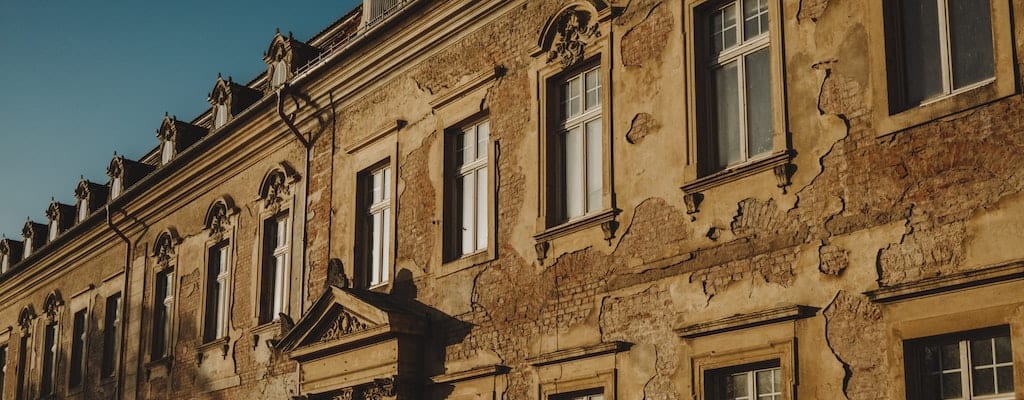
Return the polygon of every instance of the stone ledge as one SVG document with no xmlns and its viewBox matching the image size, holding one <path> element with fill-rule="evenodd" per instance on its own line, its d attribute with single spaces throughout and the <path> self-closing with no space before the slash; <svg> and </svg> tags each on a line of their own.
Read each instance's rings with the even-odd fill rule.
<svg viewBox="0 0 1024 400">
<path fill-rule="evenodd" d="M 532 366 L 537 367 L 601 355 L 612 353 L 616 353 L 628 350 L 633 344 L 621 341 L 614 341 L 590 346 L 577 347 L 548 353 L 526 359 L 526 362 Z"/>
<path fill-rule="evenodd" d="M 611 208 L 600 212 L 585 216 L 548 228 L 542 232 L 535 234 L 533 238 L 537 241 L 547 241 L 576 232 L 595 226 L 607 221 L 614 220 L 621 210 L 615 208 Z"/>
<path fill-rule="evenodd" d="M 1003 263 L 992 265 L 981 269 L 930 278 L 914 282 L 904 283 L 863 292 L 872 302 L 881 303 L 886 303 L 909 299 L 969 288 L 979 286 L 1015 280 L 1024 278 L 1024 259 L 1018 259 Z"/>
<path fill-rule="evenodd" d="M 795 156 L 795 151 L 791 150 L 786 150 L 778 152 L 767 157 L 752 161 L 739 165 L 702 177 L 696 179 L 681 186 L 680 188 L 685 194 L 703 192 L 717 186 L 723 185 L 734 181 L 772 169 L 777 166 L 789 163 Z"/>
<path fill-rule="evenodd" d="M 442 384 L 459 382 L 483 377 L 500 375 L 509 372 L 512 368 L 502 365 L 494 365 L 490 366 L 480 367 L 464 371 L 445 374 L 434 376 L 429 379 L 436 384 Z"/>
<path fill-rule="evenodd" d="M 816 314 L 819 309 L 814 307 L 799 305 L 790 305 L 747 314 L 739 314 L 707 322 L 695 324 L 676 329 L 675 333 L 681 337 L 689 339 L 758 326 L 778 322 L 807 318 Z"/>
</svg>

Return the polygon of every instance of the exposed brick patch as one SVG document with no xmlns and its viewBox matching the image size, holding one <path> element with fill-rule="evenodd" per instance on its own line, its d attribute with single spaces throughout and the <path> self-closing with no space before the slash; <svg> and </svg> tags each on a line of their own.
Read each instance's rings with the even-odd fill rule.
<svg viewBox="0 0 1024 400">
<path fill-rule="evenodd" d="M 733 233 L 738 237 L 760 237 L 769 235 L 774 236 L 782 234 L 806 236 L 807 228 L 778 208 L 773 198 L 766 201 L 750 198 L 746 198 L 739 203 L 737 212 L 732 221 L 730 227 Z"/>
<path fill-rule="evenodd" d="M 677 244 L 693 236 L 685 212 L 674 207 L 661 198 L 652 198 L 646 200 L 637 206 L 631 223 L 623 232 L 621 241 L 613 254 L 617 257 L 623 257 L 627 259 L 638 259 L 645 263 L 680 254 L 684 249 L 680 248 Z"/>
<path fill-rule="evenodd" d="M 849 263 L 847 250 L 830 244 L 825 244 L 819 248 L 819 271 L 825 274 L 838 276 L 847 268 Z"/>
<path fill-rule="evenodd" d="M 434 132 L 427 136 L 420 142 L 420 147 L 410 152 L 398 169 L 404 188 L 399 197 L 401 207 L 396 215 L 397 221 L 398 237 L 416 238 L 416 240 L 397 241 L 397 256 L 399 260 L 410 259 L 421 269 L 427 269 L 430 260 L 434 252 L 434 237 L 437 230 L 433 222 L 436 208 L 435 199 L 435 189 L 431 182 L 429 174 L 431 170 L 429 162 L 429 152 L 438 135 Z"/>
<path fill-rule="evenodd" d="M 831 64 L 838 62 L 833 60 L 815 64 L 814 68 L 824 70 L 826 75 L 820 89 L 818 106 L 821 113 L 837 115 L 844 119 L 854 117 L 866 111 L 861 87 L 857 82 L 846 76 L 834 73 Z"/>
<path fill-rule="evenodd" d="M 768 253 L 763 253 L 755 255 L 750 258 L 745 257 L 707 268 L 703 268 L 696 271 L 690 276 L 690 282 L 700 282 L 706 295 L 713 296 L 733 283 L 756 278 L 768 283 L 777 284 L 786 287 L 790 287 L 795 279 L 794 267 L 797 257 L 797 247 L 793 247 Z"/>
<path fill-rule="evenodd" d="M 809 19 L 816 22 L 825 12 L 829 4 L 829 0 L 801 0 L 799 10 L 797 16 L 799 20 Z"/>
<path fill-rule="evenodd" d="M 647 113 L 638 113 L 633 119 L 629 130 L 626 135 L 627 142 L 631 144 L 640 144 L 647 135 L 660 131 L 661 125 L 654 117 Z"/>
<path fill-rule="evenodd" d="M 885 381 L 888 366 L 884 351 L 877 351 L 879 343 L 885 343 L 887 339 L 881 322 L 882 314 L 880 309 L 863 297 L 840 291 L 823 313 L 826 319 L 826 338 L 829 346 L 835 356 L 844 366 L 846 373 L 843 389 L 850 400 L 870 400 L 886 398 L 886 386 L 877 384 Z"/>
<path fill-rule="evenodd" d="M 661 56 L 667 43 L 673 25 L 671 13 L 663 3 L 657 3 L 650 11 L 641 23 L 625 33 L 621 41 L 621 47 L 622 61 L 625 66 L 639 66 L 648 61 L 658 60 Z"/>
<path fill-rule="evenodd" d="M 670 324 L 674 321 L 672 296 L 666 288 L 656 285 L 639 293 L 618 297 L 606 297 L 602 303 L 599 323 L 602 333 L 602 340 L 607 342 L 618 340 L 634 343 L 654 344 L 656 351 L 655 369 L 657 374 L 644 387 L 644 399 L 666 399 L 675 398 L 671 377 L 678 369 L 681 358 L 678 354 L 676 343 L 677 338 Z"/>
</svg>

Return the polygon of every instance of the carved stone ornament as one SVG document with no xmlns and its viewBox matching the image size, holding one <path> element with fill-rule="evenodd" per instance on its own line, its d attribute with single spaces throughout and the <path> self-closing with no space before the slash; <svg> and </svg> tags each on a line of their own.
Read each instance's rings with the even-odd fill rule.
<svg viewBox="0 0 1024 400">
<path fill-rule="evenodd" d="M 773 169 L 774 174 L 777 180 L 777 186 L 782 189 L 784 194 L 787 193 L 786 187 L 791 184 L 791 178 L 796 169 L 795 165 L 787 162 L 787 163 L 775 166 Z"/>
<path fill-rule="evenodd" d="M 601 223 L 601 228 L 604 235 L 604 238 L 610 245 L 612 240 L 616 237 L 615 235 L 617 230 L 619 226 L 619 222 L 615 220 L 610 220 Z"/>
<path fill-rule="evenodd" d="M 359 320 L 346 310 L 342 310 L 339 314 L 337 318 L 328 329 L 325 330 L 319 341 L 322 342 L 330 342 L 338 339 L 345 335 L 367 329 L 368 325 L 366 323 Z"/>
<path fill-rule="evenodd" d="M 285 196 L 289 195 L 289 191 L 284 174 L 280 172 L 276 172 L 267 177 L 268 181 L 266 187 L 266 191 L 263 197 L 266 207 L 271 208 L 281 202 Z"/>
<path fill-rule="evenodd" d="M 593 38 L 600 36 L 598 23 L 590 24 L 591 14 L 581 9 L 570 8 L 563 12 L 556 21 L 558 37 L 548 54 L 548 63 L 558 58 L 562 65 L 567 68 L 577 64 L 583 60 L 586 42 Z"/>
<path fill-rule="evenodd" d="M 154 248 L 154 253 L 157 263 L 160 267 L 164 267 L 170 264 L 171 259 L 174 254 L 173 244 L 170 236 L 164 235 L 157 242 L 155 250 Z"/>
<path fill-rule="evenodd" d="M 696 216 L 694 214 L 698 213 L 700 205 L 704 197 L 702 193 L 698 192 L 692 193 L 686 193 L 684 196 L 684 202 L 687 209 L 686 213 L 691 216 L 691 220 L 696 220 Z"/>
<path fill-rule="evenodd" d="M 367 400 L 380 400 L 382 399 L 396 396 L 395 387 L 395 379 L 392 377 L 386 377 L 388 378 L 376 379 L 375 378 L 373 384 L 365 391 L 363 398 Z"/>
<path fill-rule="evenodd" d="M 212 211 L 209 222 L 209 228 L 211 235 L 223 235 L 228 224 L 228 220 L 226 207 L 222 204 L 217 204 Z"/>
<path fill-rule="evenodd" d="M 550 247 L 550 243 L 546 241 L 542 241 L 535 244 L 535 250 L 537 254 L 537 258 L 538 262 L 542 263 L 547 256 L 547 252 L 549 251 Z"/>
</svg>

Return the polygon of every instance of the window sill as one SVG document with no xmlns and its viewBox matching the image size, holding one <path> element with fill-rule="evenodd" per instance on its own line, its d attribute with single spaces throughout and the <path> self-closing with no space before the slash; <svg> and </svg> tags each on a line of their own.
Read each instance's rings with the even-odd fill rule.
<svg viewBox="0 0 1024 400">
<path fill-rule="evenodd" d="M 280 319 L 277 319 L 270 322 L 267 322 L 252 328 L 249 332 L 254 336 L 254 341 L 258 347 L 261 340 L 265 342 L 269 348 L 273 348 L 280 339 L 285 335 L 286 331 L 291 328 L 286 328 Z"/>
<path fill-rule="evenodd" d="M 171 368 L 173 364 L 173 356 L 165 356 L 163 357 L 149 362 L 144 365 L 147 380 L 151 379 L 155 376 L 169 376 Z"/>
<path fill-rule="evenodd" d="M 571 234 L 613 220 L 622 211 L 618 209 L 613 208 L 596 213 L 579 217 L 549 228 L 541 232 L 534 235 L 534 239 L 539 242 L 546 242 L 556 238 Z"/>
<path fill-rule="evenodd" d="M 493 261 L 496 257 L 494 251 L 489 248 L 446 261 L 442 264 L 440 273 L 438 275 L 439 277 L 449 275 L 458 271 L 488 262 Z"/>
<path fill-rule="evenodd" d="M 230 337 L 224 335 L 224 337 L 202 344 L 197 347 L 197 356 L 196 354 L 197 364 L 202 364 L 203 360 L 207 358 L 211 355 L 215 355 L 219 353 L 225 360 L 230 348 Z"/>
<path fill-rule="evenodd" d="M 784 165 L 789 163 L 795 155 L 795 151 L 791 150 L 785 150 L 762 158 L 749 161 L 742 164 L 736 165 L 703 177 L 699 178 L 680 187 L 686 193 L 704 192 L 709 189 L 751 176 L 776 167 Z"/>
</svg>

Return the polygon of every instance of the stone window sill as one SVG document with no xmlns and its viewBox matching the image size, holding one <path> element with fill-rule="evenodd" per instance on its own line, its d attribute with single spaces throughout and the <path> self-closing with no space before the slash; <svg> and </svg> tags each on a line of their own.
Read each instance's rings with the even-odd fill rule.
<svg viewBox="0 0 1024 400">
<path fill-rule="evenodd" d="M 445 276 L 462 270 L 468 268 L 488 262 L 496 259 L 495 251 L 489 248 L 477 252 L 461 256 L 461 257 L 446 261 L 442 264 L 439 276 Z"/>
<path fill-rule="evenodd" d="M 539 242 L 546 242 L 556 238 L 571 234 L 612 220 L 622 211 L 614 208 L 577 218 L 549 228 L 535 235 L 534 239 Z"/>
<path fill-rule="evenodd" d="M 213 355 L 219 355 L 223 358 L 227 358 L 226 357 L 230 348 L 230 337 L 224 335 L 224 337 L 202 344 L 197 347 L 197 364 L 202 364 L 203 360 Z"/>
<path fill-rule="evenodd" d="M 680 187 L 684 194 L 684 199 L 687 209 L 687 214 L 693 215 L 699 212 L 699 208 L 704 196 L 704 192 L 713 188 L 724 185 L 767 171 L 772 170 L 776 178 L 778 187 L 786 194 L 786 187 L 790 185 L 790 179 L 795 171 L 795 165 L 790 163 L 797 153 L 791 149 L 778 152 L 766 157 L 754 160 L 699 178 L 687 183 Z"/>
</svg>

